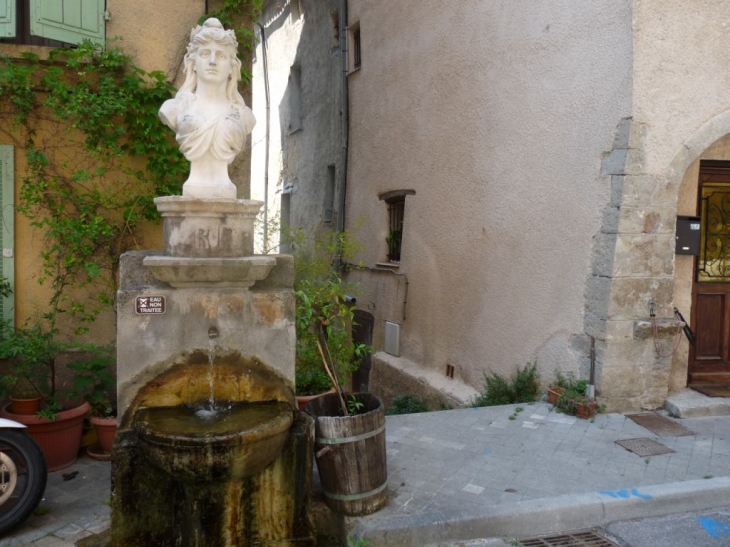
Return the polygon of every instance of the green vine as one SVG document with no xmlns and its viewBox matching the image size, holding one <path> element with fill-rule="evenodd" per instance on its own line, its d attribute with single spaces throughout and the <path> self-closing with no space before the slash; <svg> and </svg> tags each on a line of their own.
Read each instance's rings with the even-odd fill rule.
<svg viewBox="0 0 730 547">
<path fill-rule="evenodd" d="M 90 41 L 83 41 L 76 49 L 55 49 L 45 62 L 32 53 L 23 53 L 21 59 L 0 58 L 0 135 L 26 153 L 27 170 L 21 178 L 20 200 L 16 207 L 43 235 L 41 283 L 49 284 L 53 292 L 45 315 L 52 333 L 60 313 L 73 317 L 76 335 L 85 333 L 101 311 L 110 308 L 116 297 L 118 260 L 121 254 L 138 246 L 140 222 L 159 219 L 153 200 L 157 196 L 178 195 L 188 170 L 188 163 L 181 154 L 173 134 L 158 118 L 159 106 L 177 91 L 159 71 L 147 72 L 133 65 L 130 57 L 114 46 L 101 49 Z M 202 17 L 218 17 L 226 26 L 236 28 L 243 57 L 256 46 L 252 29 L 240 23 L 242 17 L 256 18 L 261 11 L 263 0 L 224 0 L 220 10 Z M 251 70 L 243 70 L 245 80 L 250 82 Z"/>
<path fill-rule="evenodd" d="M 155 196 L 179 194 L 188 167 L 171 133 L 159 120 L 157 110 L 175 91 L 161 72 L 148 73 L 132 65 L 129 57 L 115 47 L 100 51 L 92 42 L 84 41 L 78 48 L 54 50 L 46 63 L 28 52 L 20 60 L 0 59 L 0 132 L 26 154 L 27 170 L 22 177 L 19 202 L 15 208 L 44 234 L 40 283 L 50 283 L 52 295 L 46 316 L 53 331 L 59 313 L 69 313 L 77 322 L 76 334 L 84 333 L 100 311 L 114 302 L 119 255 L 137 246 L 137 229 L 141 221 L 159 218 L 153 202 Z M 93 290 L 91 300 L 75 298 L 68 293 L 82 287 Z"/>
</svg>

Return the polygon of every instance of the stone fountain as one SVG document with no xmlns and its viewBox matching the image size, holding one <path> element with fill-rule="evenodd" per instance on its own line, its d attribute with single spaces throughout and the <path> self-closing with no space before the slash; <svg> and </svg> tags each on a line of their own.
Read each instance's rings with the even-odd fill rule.
<svg viewBox="0 0 730 547">
<path fill-rule="evenodd" d="M 159 197 L 154 201 L 163 218 L 164 244 L 163 252 L 131 252 L 121 257 L 118 303 L 118 396 L 119 428 L 112 454 L 112 547 L 314 546 L 313 535 L 307 512 L 311 478 L 314 427 L 312 418 L 296 411 L 294 392 L 294 322 L 293 265 L 291 256 L 258 256 L 253 254 L 254 219 L 263 203 L 236 198 L 236 188 L 228 178 L 227 165 L 241 149 L 254 120 L 235 86 L 241 68 L 235 53 L 235 36 L 213 18 L 193 31 L 185 60 L 186 84 L 160 110 L 161 119 L 175 130 L 183 152 L 192 163 L 182 196 Z"/>
</svg>

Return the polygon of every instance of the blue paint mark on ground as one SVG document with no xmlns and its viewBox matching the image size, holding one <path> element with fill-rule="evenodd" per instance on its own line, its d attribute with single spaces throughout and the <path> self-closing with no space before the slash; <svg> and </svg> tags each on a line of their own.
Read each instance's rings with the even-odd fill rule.
<svg viewBox="0 0 730 547">
<path fill-rule="evenodd" d="M 721 538 L 721 534 L 730 535 L 730 524 L 725 522 L 706 517 L 700 517 L 698 520 L 699 523 L 711 537 L 716 538 Z"/>
<path fill-rule="evenodd" d="M 624 489 L 613 491 L 603 490 L 598 492 L 599 494 L 611 497 L 615 499 L 628 499 L 632 497 L 636 497 L 644 499 L 649 500 L 653 499 L 651 495 L 641 493 L 636 489 Z"/>
<path fill-rule="evenodd" d="M 483 455 L 489 455 L 491 454 L 491 450 L 489 449 L 485 449 L 480 453 Z"/>
</svg>

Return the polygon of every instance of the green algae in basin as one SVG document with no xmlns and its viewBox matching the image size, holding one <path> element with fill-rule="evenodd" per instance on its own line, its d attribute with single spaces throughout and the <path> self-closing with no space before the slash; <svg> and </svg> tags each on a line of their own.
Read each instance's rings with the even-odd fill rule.
<svg viewBox="0 0 730 547">
<path fill-rule="evenodd" d="M 162 470 L 184 480 L 222 480 L 239 479 L 257 474 L 276 459 L 282 448 L 293 420 L 293 410 L 287 403 L 278 402 L 232 403 L 229 409 L 212 418 L 203 418 L 195 414 L 198 409 L 189 406 L 167 407 L 152 407 L 139 410 L 134 417 L 134 428 L 139 437 L 142 452 L 149 461 Z"/>
</svg>

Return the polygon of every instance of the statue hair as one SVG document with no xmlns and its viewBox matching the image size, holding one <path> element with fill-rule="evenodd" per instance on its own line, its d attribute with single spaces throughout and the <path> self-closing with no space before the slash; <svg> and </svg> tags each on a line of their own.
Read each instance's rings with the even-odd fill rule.
<svg viewBox="0 0 730 547">
<path fill-rule="evenodd" d="M 216 43 L 230 50 L 231 54 L 231 73 L 226 85 L 226 96 L 228 100 L 236 104 L 245 105 L 245 101 L 238 90 L 238 83 L 241 78 L 241 70 L 242 64 L 237 55 L 238 45 L 234 31 L 224 29 L 220 21 L 216 18 L 208 18 L 202 26 L 198 26 L 191 31 L 190 40 L 183 63 L 184 67 L 185 80 L 177 93 L 185 92 L 194 93 L 197 87 L 197 75 L 194 69 L 197 53 L 200 47 L 212 42 Z"/>
</svg>

